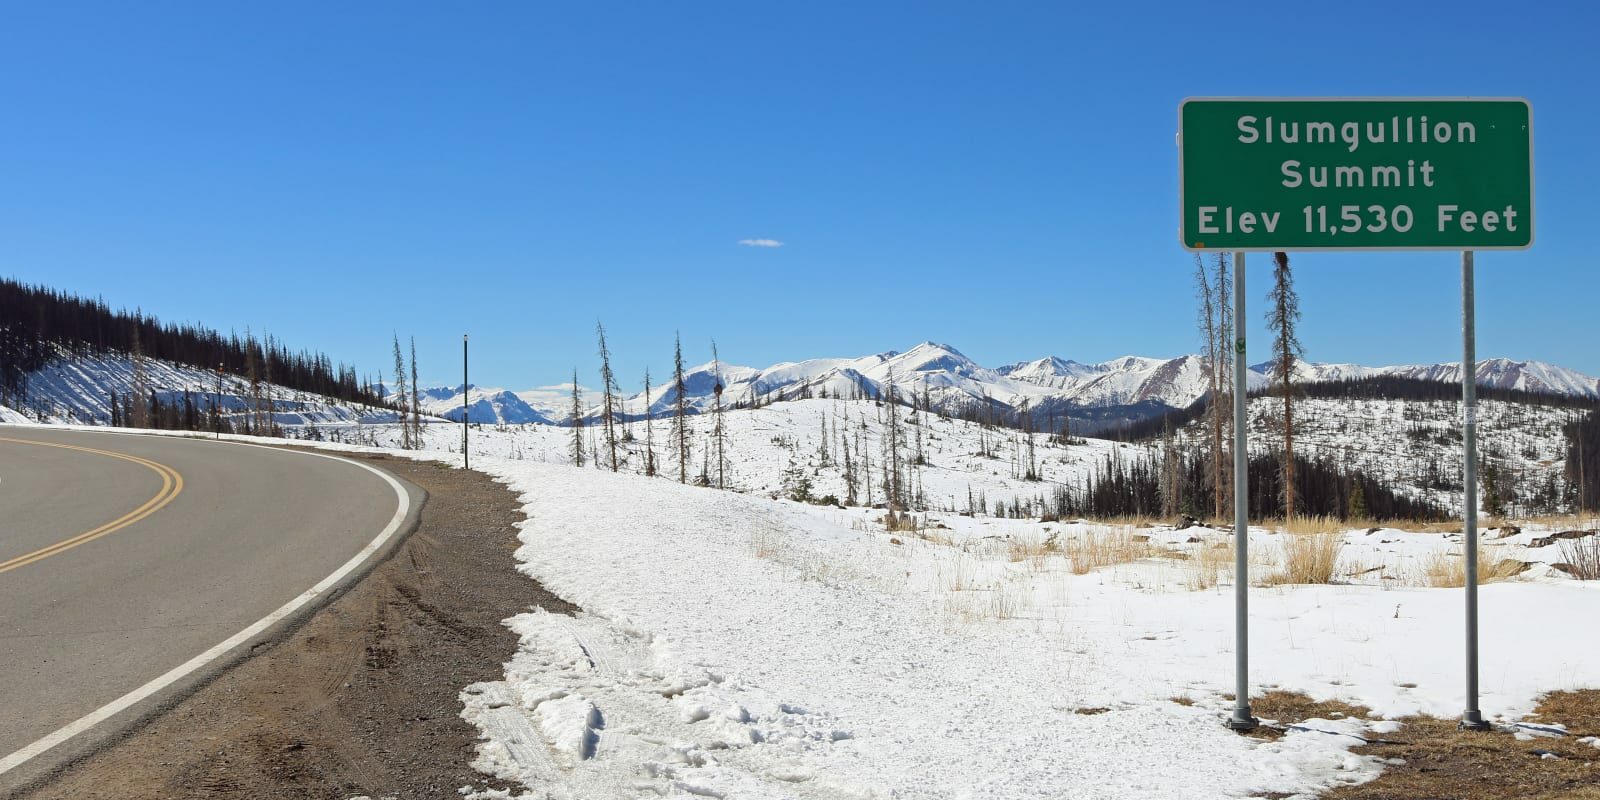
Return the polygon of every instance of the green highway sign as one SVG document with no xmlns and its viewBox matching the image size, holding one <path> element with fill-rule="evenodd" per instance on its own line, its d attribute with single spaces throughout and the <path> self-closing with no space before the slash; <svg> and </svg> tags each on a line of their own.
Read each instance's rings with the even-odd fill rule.
<svg viewBox="0 0 1600 800">
<path fill-rule="evenodd" d="M 1179 128 L 1181 235 L 1183 247 L 1197 251 L 1361 250 L 1499 250 L 1528 248 L 1534 239 L 1531 107 L 1524 99 L 1326 98 L 1193 98 L 1181 103 Z"/>
</svg>

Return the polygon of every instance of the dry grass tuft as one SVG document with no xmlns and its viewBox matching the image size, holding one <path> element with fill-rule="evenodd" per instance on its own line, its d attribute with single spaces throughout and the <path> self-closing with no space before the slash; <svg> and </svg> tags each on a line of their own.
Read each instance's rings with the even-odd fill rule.
<svg viewBox="0 0 1600 800">
<path fill-rule="evenodd" d="M 1052 533 L 1042 541 L 1026 535 L 1015 536 L 1007 541 L 1007 557 L 1010 562 L 1015 563 L 1027 561 L 1032 562 L 1041 562 L 1051 556 L 1061 552 L 1059 538 L 1057 533 Z"/>
<path fill-rule="evenodd" d="M 782 554 L 786 553 L 791 547 L 786 536 L 774 531 L 762 529 L 754 532 L 751 536 L 751 547 L 754 555 L 758 558 L 769 560 L 775 560 Z"/>
<path fill-rule="evenodd" d="M 1128 529 L 1114 529 L 1109 531 L 1085 531 L 1083 535 L 1068 539 L 1064 544 L 1064 552 L 1070 562 L 1071 573 L 1081 576 L 1099 568 L 1128 563 L 1150 556 L 1152 549 L 1146 542 L 1135 541 L 1133 532 Z"/>
<path fill-rule="evenodd" d="M 950 590 L 944 595 L 943 602 L 945 612 L 954 618 L 967 623 L 1004 621 L 1018 618 L 1027 609 L 1031 608 L 1031 598 L 1027 586 L 1015 584 L 1003 576 L 993 583 L 986 586 L 979 586 L 974 583 L 971 576 L 958 574 L 953 577 Z"/>
<path fill-rule="evenodd" d="M 1268 578 L 1268 584 L 1327 584 L 1332 582 L 1345 539 L 1344 532 L 1336 530 L 1312 533 L 1287 533 L 1282 538 L 1282 563 L 1280 572 Z"/>
<path fill-rule="evenodd" d="M 1422 563 L 1422 580 L 1424 585 L 1436 588 L 1458 588 L 1466 586 L 1465 559 L 1462 553 L 1452 550 L 1434 552 Z M 1479 585 L 1506 580 L 1521 572 L 1526 567 L 1521 562 L 1490 555 L 1481 545 L 1478 552 L 1479 571 L 1478 580 Z"/>
<path fill-rule="evenodd" d="M 925 526 L 922 521 L 914 514 L 906 512 L 889 512 L 877 521 L 883 526 L 886 532 L 900 532 L 917 533 L 923 530 Z"/>
<path fill-rule="evenodd" d="M 1284 533 L 1307 535 L 1341 532 L 1359 528 L 1368 528 L 1377 525 L 1373 520 L 1342 520 L 1336 517 L 1321 515 L 1302 516 L 1298 515 L 1288 520 L 1279 520 L 1270 524 L 1274 528 Z"/>
<path fill-rule="evenodd" d="M 1220 541 L 1213 544 L 1200 544 L 1187 564 L 1186 585 L 1190 590 L 1199 591 L 1213 588 L 1219 584 L 1224 576 L 1233 574 L 1233 547 L 1227 542 Z"/>
</svg>

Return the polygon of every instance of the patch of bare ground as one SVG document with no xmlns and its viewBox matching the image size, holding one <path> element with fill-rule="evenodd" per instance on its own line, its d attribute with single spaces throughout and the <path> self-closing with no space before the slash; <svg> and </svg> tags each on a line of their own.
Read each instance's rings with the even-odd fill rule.
<svg viewBox="0 0 1600 800">
<path fill-rule="evenodd" d="M 1256 717 L 1274 722 L 1279 727 L 1263 726 L 1244 734 L 1255 738 L 1276 739 L 1283 737 L 1281 726 L 1297 724 L 1309 719 L 1369 718 L 1372 712 L 1366 707 L 1335 700 L 1325 701 L 1315 701 L 1305 694 L 1280 690 L 1273 690 L 1250 699 L 1251 711 Z"/>
<path fill-rule="evenodd" d="M 500 621 L 535 605 L 560 614 L 576 610 L 515 570 L 516 524 L 524 517 L 513 493 L 483 474 L 382 456 L 366 459 L 428 491 L 418 528 L 387 560 L 300 626 L 218 677 L 124 739 L 77 763 L 25 797 L 31 800 L 255 798 L 450 797 L 463 785 L 495 785 L 471 769 L 478 732 L 460 717 L 459 689 L 473 682 L 498 679 L 518 640 Z"/>
<path fill-rule="evenodd" d="M 1536 724 L 1565 726 L 1570 735 L 1519 740 L 1505 731 L 1477 732 L 1459 730 L 1457 721 L 1427 717 L 1407 717 L 1399 731 L 1376 737 L 1374 743 L 1354 748 L 1354 752 L 1386 760 L 1386 767 L 1377 779 L 1363 784 L 1337 787 L 1322 796 L 1328 800 L 1502 800 L 1507 797 L 1534 800 L 1600 800 L 1600 749 L 1578 739 L 1600 734 L 1600 690 L 1552 692 L 1543 698 L 1528 721 Z M 1252 700 L 1252 709 L 1259 717 L 1290 725 L 1312 718 L 1369 717 L 1369 709 L 1341 702 L 1316 702 L 1302 694 L 1274 691 Z M 1260 738 L 1277 738 L 1283 733 L 1268 727 L 1248 734 Z"/>
</svg>

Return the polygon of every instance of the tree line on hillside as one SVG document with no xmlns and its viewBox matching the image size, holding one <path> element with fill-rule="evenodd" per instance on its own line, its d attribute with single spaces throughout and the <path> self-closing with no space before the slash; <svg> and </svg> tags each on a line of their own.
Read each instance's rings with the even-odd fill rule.
<svg viewBox="0 0 1600 800">
<path fill-rule="evenodd" d="M 1566 464 L 1566 476 L 1575 488 L 1577 496 L 1572 500 L 1579 509 L 1600 512 L 1600 410 L 1596 410 L 1569 424 L 1564 429 L 1570 443 Z"/>
<path fill-rule="evenodd" d="M 0 404 L 24 404 L 28 393 L 28 376 L 62 355 L 131 354 L 139 350 L 144 356 L 243 378 L 253 375 L 287 388 L 356 403 L 382 404 L 382 398 L 359 379 L 354 366 L 332 362 L 327 355 L 305 350 L 293 351 L 272 336 L 222 334 L 195 324 L 165 323 L 141 311 L 113 310 L 101 298 L 89 299 L 7 278 L 0 280 Z"/>
<path fill-rule="evenodd" d="M 1382 375 L 1295 384 L 1294 396 L 1299 399 L 1373 400 L 1401 400 L 1421 402 L 1459 402 L 1461 398 L 1460 384 L 1401 376 Z M 1202 396 L 1189 406 L 1123 426 L 1107 437 L 1126 442 L 1146 442 L 1160 438 L 1164 430 L 1181 428 L 1207 416 L 1210 397 Z M 1494 387 L 1480 383 L 1477 388 L 1477 399 L 1525 405 L 1580 410 L 1595 409 L 1600 403 L 1594 399 L 1551 392 L 1542 392 Z M 1248 394 L 1251 399 L 1277 395 L 1278 387 L 1266 387 L 1253 390 Z"/>
<path fill-rule="evenodd" d="M 1232 514 L 1214 517 L 1210 454 L 1197 451 L 1186 453 L 1170 452 L 1157 459 L 1126 458 L 1110 454 L 1081 482 L 1056 486 L 1029 499 L 1021 497 L 997 501 L 988 509 L 969 505 L 968 513 L 991 513 L 1000 517 L 1058 519 L 1146 516 L 1173 519 L 1180 517 L 1226 519 Z M 1297 514 L 1351 520 L 1442 520 L 1447 514 L 1434 503 L 1396 493 L 1371 475 L 1343 470 L 1330 459 L 1295 457 Z M 1280 518 L 1284 488 L 1281 477 L 1286 473 L 1281 452 L 1253 456 L 1248 463 L 1247 489 L 1251 519 Z"/>
</svg>

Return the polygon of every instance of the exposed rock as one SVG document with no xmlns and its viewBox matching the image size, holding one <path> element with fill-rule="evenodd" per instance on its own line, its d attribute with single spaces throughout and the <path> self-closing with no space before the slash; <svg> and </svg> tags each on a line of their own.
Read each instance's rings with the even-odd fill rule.
<svg viewBox="0 0 1600 800">
<path fill-rule="evenodd" d="M 1576 530 L 1569 530 L 1552 534 L 1548 536 L 1535 538 L 1527 545 L 1531 548 L 1545 547 L 1561 540 L 1578 539 L 1596 535 L 1596 531 Z"/>
</svg>

